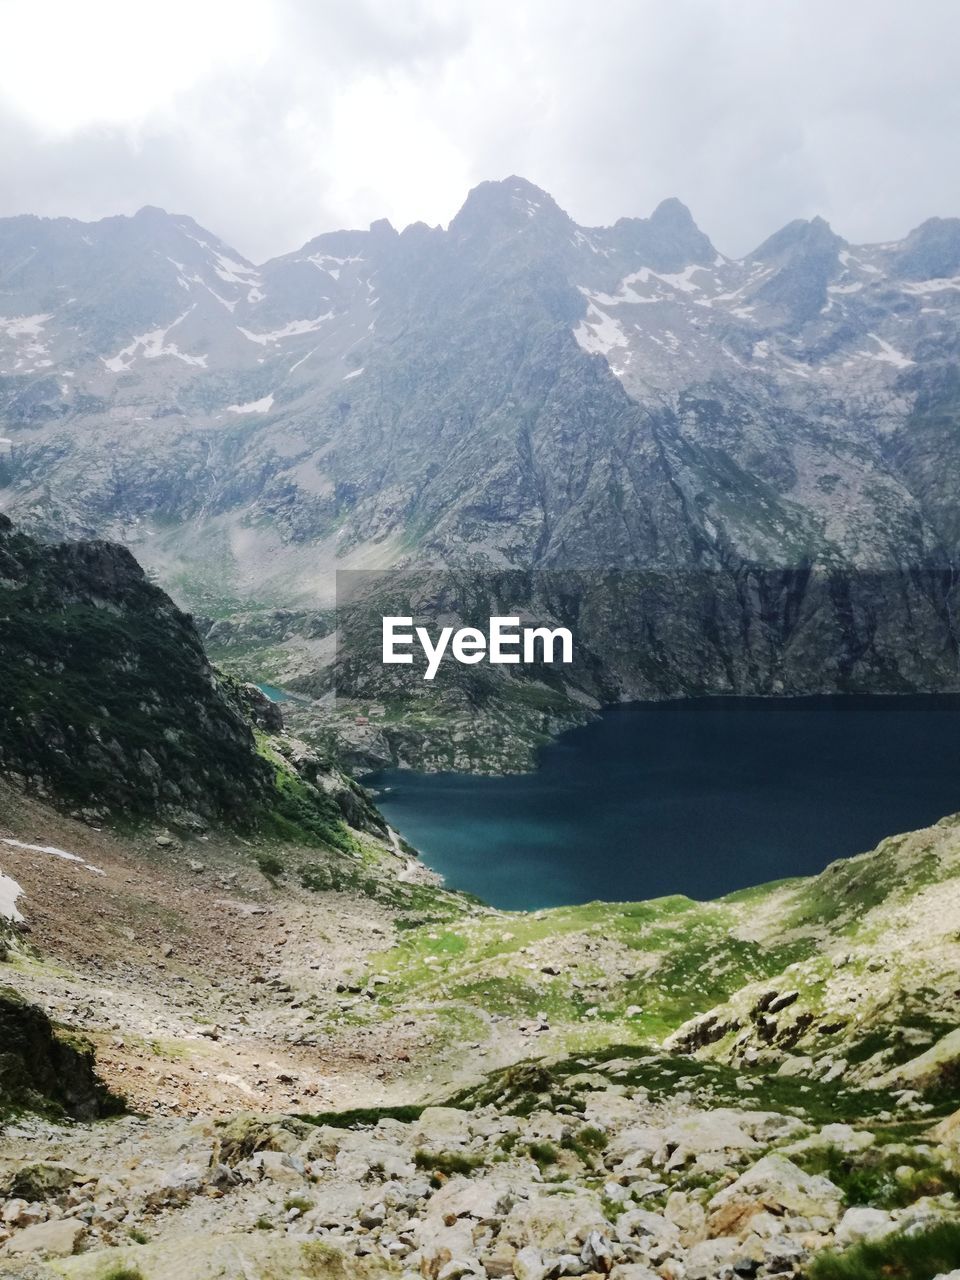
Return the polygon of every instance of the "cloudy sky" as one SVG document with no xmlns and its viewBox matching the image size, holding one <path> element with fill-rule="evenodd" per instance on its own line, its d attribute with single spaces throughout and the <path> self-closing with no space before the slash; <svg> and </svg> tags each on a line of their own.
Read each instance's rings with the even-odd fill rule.
<svg viewBox="0 0 960 1280">
<path fill-rule="evenodd" d="M 163 5 L 112 0 L 0 0 L 0 215 L 26 212 L 94 218 L 151 204 L 191 214 L 255 261 L 291 249 L 319 232 L 387 216 L 399 227 L 416 220 L 445 224 L 477 181 L 519 173 L 545 188 L 582 224 L 608 223 L 625 214 L 645 215 L 664 196 L 679 195 L 722 250 L 739 255 L 791 218 L 820 213 L 852 241 L 896 238 L 930 214 L 960 215 L 960 75 L 960 3 L 948 0 L 607 0 L 600 5 L 579 0 L 164 0 Z"/>
</svg>

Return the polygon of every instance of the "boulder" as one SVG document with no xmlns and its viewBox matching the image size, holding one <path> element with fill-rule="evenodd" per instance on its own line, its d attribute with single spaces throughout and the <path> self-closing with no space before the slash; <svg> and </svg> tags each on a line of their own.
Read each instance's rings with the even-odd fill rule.
<svg viewBox="0 0 960 1280">
<path fill-rule="evenodd" d="M 415 1234 L 419 1247 L 421 1275 L 427 1280 L 438 1280 L 439 1274 L 450 1261 L 474 1256 L 473 1224 L 468 1220 L 456 1220 L 450 1225 L 435 1221 L 419 1223 Z"/>
<path fill-rule="evenodd" d="M 616 1221 L 617 1236 L 622 1242 L 631 1239 L 650 1239 L 658 1245 L 672 1245 L 679 1241 L 680 1230 L 676 1224 L 660 1214 L 634 1207 L 619 1216 Z"/>
<path fill-rule="evenodd" d="M 22 1165 L 3 1179 L 0 1183 L 0 1198 L 13 1197 L 29 1200 L 45 1200 L 51 1196 L 59 1195 L 76 1182 L 83 1182 L 84 1178 L 67 1165 L 56 1161 L 42 1161 Z"/>
<path fill-rule="evenodd" d="M 800 1075 L 810 1077 L 814 1070 L 813 1058 L 806 1056 L 788 1056 L 784 1058 L 777 1071 L 777 1075 L 783 1077 Z"/>
<path fill-rule="evenodd" d="M 831 1147 L 846 1154 L 856 1154 L 875 1144 L 875 1135 L 865 1130 L 857 1129 L 848 1124 L 835 1123 L 826 1125 L 815 1133 L 792 1143 L 782 1149 L 782 1154 L 791 1155 L 804 1153 L 808 1151 Z"/>
<path fill-rule="evenodd" d="M 516 1203 L 503 1222 L 502 1235 L 520 1247 L 532 1243 L 543 1249 L 559 1250 L 576 1246 L 578 1252 L 592 1231 L 605 1232 L 611 1227 L 604 1215 L 597 1194 L 579 1188 L 570 1195 L 534 1196 Z"/>
<path fill-rule="evenodd" d="M 509 1211 L 515 1198 L 503 1181 L 494 1178 L 470 1179 L 463 1177 L 453 1177 L 431 1197 L 427 1210 L 426 1218 L 447 1221 L 451 1217 L 458 1219 L 464 1217 L 497 1225 Z"/>
<path fill-rule="evenodd" d="M 741 1122 L 742 1118 L 737 1112 L 723 1109 L 694 1113 L 670 1125 L 664 1130 L 665 1148 L 657 1157 L 659 1163 L 666 1162 L 667 1168 L 680 1168 L 692 1158 L 701 1154 L 732 1151 L 749 1151 L 757 1148 L 757 1141 L 746 1132 Z"/>
<path fill-rule="evenodd" d="M 304 1168 L 301 1160 L 289 1153 L 269 1150 L 262 1150 L 253 1155 L 249 1162 L 251 1168 L 258 1171 L 264 1179 L 277 1182 L 300 1183 L 304 1178 Z"/>
<path fill-rule="evenodd" d="M 837 1244 L 844 1247 L 866 1239 L 876 1239 L 888 1233 L 896 1227 L 891 1214 L 879 1209 L 862 1206 L 848 1208 L 836 1229 L 835 1237 Z"/>
<path fill-rule="evenodd" d="M 452 1259 L 443 1266 L 438 1274 L 437 1280 L 460 1280 L 467 1276 L 477 1276 L 482 1278 L 484 1274 L 476 1258 L 468 1259 Z"/>
<path fill-rule="evenodd" d="M 938 1123 L 931 1131 L 931 1136 L 937 1141 L 948 1146 L 960 1147 L 960 1110 L 954 1112 Z"/>
<path fill-rule="evenodd" d="M 438 1106 L 425 1108 L 413 1126 L 413 1139 L 416 1145 L 423 1145 L 433 1148 L 441 1149 L 452 1144 L 457 1145 L 467 1142 L 471 1136 L 469 1113 L 456 1108 Z"/>
<path fill-rule="evenodd" d="M 9 1240 L 0 1252 L 0 1256 L 11 1257 L 22 1257 L 30 1255 L 38 1255 L 44 1257 L 66 1257 L 74 1253 L 86 1230 L 85 1225 L 75 1219 L 59 1219 L 27 1227 Z"/>
<path fill-rule="evenodd" d="M 639 1164 L 647 1164 L 662 1150 L 665 1140 L 664 1130 L 650 1125 L 636 1125 L 622 1131 L 608 1145 L 607 1151 L 610 1158 L 626 1167 L 635 1167 Z"/>
<path fill-rule="evenodd" d="M 665 1217 L 677 1227 L 681 1244 L 687 1249 L 706 1238 L 706 1214 L 702 1204 L 689 1198 L 684 1192 L 674 1191 L 668 1196 L 664 1211 Z"/>
<path fill-rule="evenodd" d="M 316 1188 L 317 1200 L 315 1207 L 304 1214 L 302 1221 L 312 1231 L 324 1228 L 333 1228 L 341 1226 L 358 1216 L 364 1206 L 364 1188 L 358 1184 L 342 1186 L 323 1186 Z"/>
<path fill-rule="evenodd" d="M 584 1109 L 584 1118 L 587 1124 L 604 1129 L 616 1128 L 630 1124 L 638 1119 L 638 1105 L 636 1101 L 620 1096 L 610 1088 L 603 1092 L 590 1095 L 586 1099 Z"/>
<path fill-rule="evenodd" d="M 4 1204 L 0 1218 L 3 1224 L 9 1226 L 16 1226 L 21 1224 L 22 1216 L 28 1208 L 29 1202 L 21 1198 L 15 1198 Z"/>
<path fill-rule="evenodd" d="M 513 1263 L 517 1250 L 510 1242 L 500 1238 L 488 1254 L 482 1257 L 481 1261 L 487 1276 L 492 1280 L 500 1280 L 504 1277 L 513 1275 Z"/>
<path fill-rule="evenodd" d="M 613 1254 L 609 1243 L 603 1233 L 597 1230 L 591 1230 L 584 1241 L 580 1254 L 580 1260 L 590 1272 L 605 1274 L 609 1273 L 613 1265 Z"/>
<path fill-rule="evenodd" d="M 517 1251 L 513 1259 L 513 1274 L 517 1280 L 544 1280 L 552 1269 L 552 1263 L 545 1260 L 539 1249 L 533 1246 L 525 1246 Z"/>
<path fill-rule="evenodd" d="M 804 1219 L 817 1229 L 818 1224 L 831 1225 L 839 1220 L 842 1193 L 827 1177 L 806 1173 L 784 1156 L 773 1153 L 763 1158 L 747 1170 L 733 1183 L 716 1194 L 708 1203 L 710 1235 L 743 1235 L 750 1230 L 751 1219 L 760 1212 L 769 1211 L 778 1216 L 787 1215 Z"/>
<path fill-rule="evenodd" d="M 689 1251 L 685 1259 L 685 1280 L 713 1280 L 727 1269 L 731 1269 L 740 1256 L 743 1248 L 738 1237 L 719 1237 L 698 1242 Z"/>
</svg>

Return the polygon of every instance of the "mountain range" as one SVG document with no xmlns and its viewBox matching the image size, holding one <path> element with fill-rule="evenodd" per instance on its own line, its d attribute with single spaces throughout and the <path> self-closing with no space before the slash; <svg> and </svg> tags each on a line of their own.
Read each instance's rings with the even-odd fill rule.
<svg viewBox="0 0 960 1280">
<path fill-rule="evenodd" d="M 0 220 L 0 504 L 8 513 L 47 534 L 106 535 L 126 543 L 185 603 L 212 613 L 215 605 L 317 603 L 328 569 L 416 563 L 464 567 L 657 568 L 953 566 L 960 546 L 957 354 L 960 349 L 960 219 L 931 218 L 899 242 L 853 247 L 820 219 L 793 221 L 740 261 L 720 254 L 678 200 L 665 200 L 649 218 L 623 218 L 610 228 L 580 228 L 544 192 L 521 178 L 478 185 L 446 229 L 416 223 L 399 233 L 387 223 L 317 236 L 299 250 L 256 266 L 189 218 L 152 208 L 90 224 L 26 216 Z"/>
</svg>

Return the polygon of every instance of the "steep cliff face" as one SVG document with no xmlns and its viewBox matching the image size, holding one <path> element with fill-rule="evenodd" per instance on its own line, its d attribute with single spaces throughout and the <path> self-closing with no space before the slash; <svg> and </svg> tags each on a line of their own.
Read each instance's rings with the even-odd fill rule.
<svg viewBox="0 0 960 1280">
<path fill-rule="evenodd" d="M 127 549 L 101 542 L 46 546 L 17 531 L 0 516 L 0 659 L 4 690 L 0 699 L 0 766 L 31 789 L 63 798 L 76 806 L 134 814 L 153 813 L 242 821 L 252 819 L 271 789 L 271 769 L 256 753 L 252 730 L 209 666 L 192 623 L 160 589 L 150 583 Z"/>
</svg>

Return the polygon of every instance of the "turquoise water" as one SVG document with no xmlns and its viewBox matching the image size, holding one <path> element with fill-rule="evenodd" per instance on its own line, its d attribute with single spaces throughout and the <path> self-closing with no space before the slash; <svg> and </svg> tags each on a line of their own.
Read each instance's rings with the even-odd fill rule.
<svg viewBox="0 0 960 1280">
<path fill-rule="evenodd" d="M 715 699 L 623 706 L 607 711 L 599 721 L 566 734 L 543 750 L 537 773 L 499 778 L 387 770 L 366 778 L 389 822 L 420 850 L 426 863 L 446 876 L 447 883 L 503 908 L 528 909 L 600 899 L 629 900 L 680 892 L 703 899 L 772 879 L 817 872 L 835 858 L 870 849 L 884 836 L 926 824 L 960 808 L 960 697 L 913 698 Z"/>
<path fill-rule="evenodd" d="M 276 703 L 283 703 L 291 700 L 291 695 L 281 688 L 268 684 L 260 684 L 256 686 L 267 698 Z"/>
</svg>

